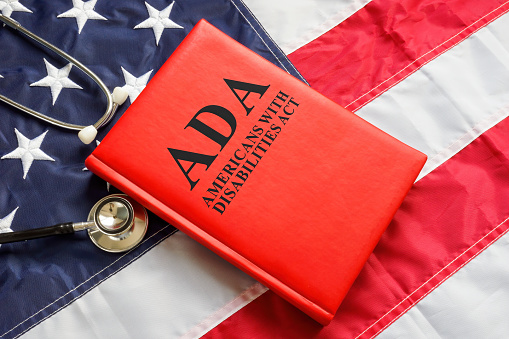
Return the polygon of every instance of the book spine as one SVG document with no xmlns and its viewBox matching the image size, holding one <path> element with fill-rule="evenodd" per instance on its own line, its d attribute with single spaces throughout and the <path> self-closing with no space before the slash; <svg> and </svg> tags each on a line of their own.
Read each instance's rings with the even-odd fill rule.
<svg viewBox="0 0 509 339">
<path fill-rule="evenodd" d="M 169 207 L 161 202 L 143 189 L 122 175 L 103 161 L 92 154 L 86 159 L 85 164 L 88 169 L 140 203 L 149 210 L 157 215 L 192 238 L 197 241 L 250 275 L 277 293 L 284 297 L 294 305 L 323 325 L 327 325 L 333 318 L 335 310 L 326 310 L 308 299 L 261 268 L 209 234 Z"/>
</svg>

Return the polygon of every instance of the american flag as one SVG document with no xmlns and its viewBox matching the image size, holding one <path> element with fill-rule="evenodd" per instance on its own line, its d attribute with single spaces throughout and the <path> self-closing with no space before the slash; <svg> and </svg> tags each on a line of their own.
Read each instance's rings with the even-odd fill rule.
<svg viewBox="0 0 509 339">
<path fill-rule="evenodd" d="M 67 52 L 99 75 L 109 88 L 120 86 L 128 90 L 130 102 L 134 101 L 153 75 L 197 22 L 204 18 L 266 58 L 297 75 L 286 57 L 272 42 L 240 1 L 164 1 L 160 0 L 119 2 L 90 0 L 34 1 L 8 1 L 0 1 L 2 15 L 15 19 L 28 29 Z M 97 144 L 82 145 L 75 132 L 50 125 L 2 103 L 0 131 L 1 138 L 0 151 L 0 224 L 2 233 L 52 225 L 60 222 L 85 220 L 92 205 L 100 198 L 115 190 L 85 169 L 84 160 Z M 122 255 L 106 253 L 95 248 L 84 232 L 68 237 L 42 239 L 0 246 L 1 287 L 0 294 L 0 336 L 10 338 L 18 336 L 95 288 L 102 282 L 143 255 L 174 233 L 174 228 L 151 215 L 149 232 L 141 246 Z M 88 125 L 98 120 L 105 110 L 106 101 L 98 86 L 65 60 L 4 25 L 0 30 L 0 88 L 3 95 L 54 118 L 75 124 Z M 100 141 L 107 131 L 102 129 L 97 137 Z M 163 260 L 171 262 L 173 256 L 167 255 Z"/>
<path fill-rule="evenodd" d="M 0 246 L 0 337 L 73 338 L 236 338 L 354 338 L 358 337 L 407 338 L 502 338 L 508 334 L 509 291 L 507 284 L 509 193 L 509 143 L 505 134 L 509 110 L 508 15 L 509 3 L 502 0 L 368 0 L 226 1 L 149 0 L 145 1 L 82 0 L 0 0 L 0 11 L 64 50 L 98 73 L 109 88 L 122 85 L 130 94 L 117 119 L 196 23 L 203 18 L 296 77 L 302 75 L 311 86 L 397 138 L 429 155 L 427 165 L 329 326 L 322 327 L 241 272 L 151 214 L 149 232 L 139 248 L 122 255 L 101 252 L 82 234 Z M 83 161 L 96 145 L 83 146 L 73 132 L 53 127 L 1 103 L 0 146 L 0 230 L 4 232 L 85 219 L 91 206 L 100 198 L 116 190 L 84 169 Z M 105 103 L 99 88 L 72 66 L 8 28 L 0 26 L 0 93 L 60 120 L 90 125 L 102 115 Z M 101 130 L 98 137 L 100 141 L 108 130 Z"/>
</svg>

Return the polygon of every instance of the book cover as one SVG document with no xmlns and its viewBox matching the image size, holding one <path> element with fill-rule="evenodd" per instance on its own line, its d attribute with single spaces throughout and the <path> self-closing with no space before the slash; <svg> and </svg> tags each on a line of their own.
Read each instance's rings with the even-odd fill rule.
<svg viewBox="0 0 509 339">
<path fill-rule="evenodd" d="M 150 210 L 252 276 L 322 324 L 329 322 L 416 178 L 426 159 L 425 155 L 404 144 L 331 101 L 202 20 L 194 28 L 86 161 L 87 168 L 141 203 Z"/>
</svg>

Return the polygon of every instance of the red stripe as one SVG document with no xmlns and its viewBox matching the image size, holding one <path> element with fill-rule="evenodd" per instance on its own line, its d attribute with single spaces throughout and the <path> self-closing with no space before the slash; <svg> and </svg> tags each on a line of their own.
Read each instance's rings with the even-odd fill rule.
<svg viewBox="0 0 509 339">
<path fill-rule="evenodd" d="M 455 45 L 502 14 L 509 10 L 509 2 L 505 0 L 451 0 L 447 1 L 421 0 L 379 1 L 375 0 L 328 32 L 289 55 L 290 59 L 313 88 L 350 110 L 355 111 L 442 53 Z"/>
<path fill-rule="evenodd" d="M 481 252 L 488 247 L 506 233 L 509 229 L 508 218 L 503 221 L 481 239 L 466 250 L 460 255 L 416 289 L 392 309 L 386 313 L 359 335 L 358 337 L 373 337 L 382 331 L 396 320 L 407 311 L 430 293 L 443 282 L 455 273 Z"/>
<path fill-rule="evenodd" d="M 251 338 L 295 338 L 372 337 L 382 330 L 461 267 L 509 230 L 509 203 L 509 140 L 506 136 L 509 130 L 509 120 L 506 119 L 477 139 L 455 156 L 415 184 L 353 286 L 331 324 L 323 328 L 287 303 L 269 292 L 242 309 L 207 334 L 205 338 L 229 338 L 241 335 Z"/>
</svg>

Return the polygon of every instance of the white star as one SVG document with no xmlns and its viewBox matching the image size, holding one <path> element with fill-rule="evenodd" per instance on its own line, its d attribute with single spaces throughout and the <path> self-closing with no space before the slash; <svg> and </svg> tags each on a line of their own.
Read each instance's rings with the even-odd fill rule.
<svg viewBox="0 0 509 339">
<path fill-rule="evenodd" d="M 149 71 L 143 75 L 137 78 L 127 71 L 122 67 L 121 67 L 124 77 L 126 84 L 122 88 L 128 92 L 131 103 L 135 102 L 134 101 L 146 86 L 150 76 L 153 70 Z"/>
<path fill-rule="evenodd" d="M 11 225 L 17 210 L 18 210 L 19 207 L 16 207 L 12 212 L 0 220 L 0 233 L 3 233 L 12 232 Z"/>
<path fill-rule="evenodd" d="M 35 138 L 31 140 L 26 137 L 15 128 L 15 131 L 18 143 L 18 147 L 11 152 L 3 156 L 1 159 L 19 159 L 22 161 L 23 173 L 24 171 L 23 179 L 25 179 L 32 164 L 34 160 L 44 160 L 55 161 L 55 160 L 42 151 L 40 147 L 43 141 L 47 131 Z"/>
<path fill-rule="evenodd" d="M 72 0 L 73 4 L 73 8 L 57 16 L 59 18 L 65 17 L 69 18 L 73 17 L 76 19 L 79 31 L 78 30 L 79 35 L 88 19 L 95 20 L 108 20 L 93 10 L 97 1 L 98 0 L 92 0 L 85 2 L 81 0 Z"/>
<path fill-rule="evenodd" d="M 157 45 L 165 28 L 178 28 L 183 29 L 183 27 L 177 24 L 171 20 L 169 18 L 172 8 L 175 2 L 172 3 L 167 7 L 161 11 L 159 11 L 150 5 L 146 1 L 145 3 L 149 16 L 149 18 L 135 26 L 134 29 L 143 28 L 152 28 L 154 33 Z"/>
<path fill-rule="evenodd" d="M 4 16 L 9 17 L 11 16 L 12 12 L 16 11 L 23 12 L 33 13 L 33 12 L 21 4 L 20 4 L 18 0 L 0 0 L 0 10 Z"/>
<path fill-rule="evenodd" d="M 54 105 L 60 93 L 63 88 L 72 88 L 83 89 L 68 78 L 70 72 L 72 67 L 71 63 L 59 69 L 54 66 L 44 59 L 45 64 L 48 75 L 42 79 L 34 83 L 30 84 L 30 86 L 50 87 Z"/>
</svg>

